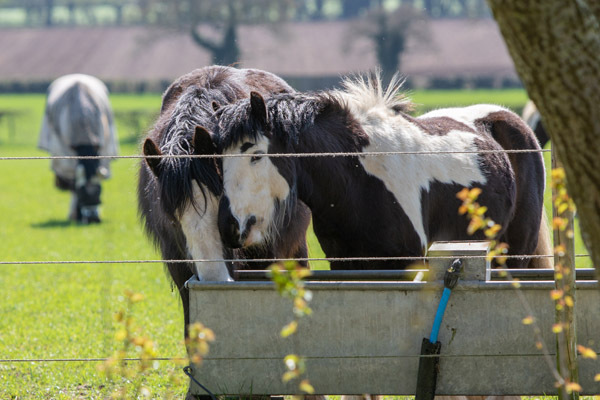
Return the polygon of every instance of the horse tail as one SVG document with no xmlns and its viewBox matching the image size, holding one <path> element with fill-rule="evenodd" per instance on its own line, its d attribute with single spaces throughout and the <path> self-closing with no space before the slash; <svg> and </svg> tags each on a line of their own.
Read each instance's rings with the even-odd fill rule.
<svg viewBox="0 0 600 400">
<path fill-rule="evenodd" d="M 543 209 L 540 223 L 540 227 L 538 235 L 538 240 L 534 255 L 539 256 L 547 256 L 553 254 L 551 235 L 547 215 Z M 531 259 L 530 268 L 553 268 L 553 261 L 552 257 L 540 257 Z"/>
</svg>

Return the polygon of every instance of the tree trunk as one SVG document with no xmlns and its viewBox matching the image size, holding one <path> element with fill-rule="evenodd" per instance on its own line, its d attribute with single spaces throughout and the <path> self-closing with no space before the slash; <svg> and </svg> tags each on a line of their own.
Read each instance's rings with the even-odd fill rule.
<svg viewBox="0 0 600 400">
<path fill-rule="evenodd" d="M 202 36 L 195 27 L 192 27 L 191 34 L 193 39 L 196 44 L 204 48 L 212 53 L 213 61 L 214 64 L 225 65 L 233 65 L 239 61 L 240 53 L 237 41 L 237 33 L 238 21 L 236 11 L 231 2 L 229 8 L 229 14 L 221 42 L 219 43 L 210 40 Z"/>
<path fill-rule="evenodd" d="M 600 138 L 600 50 L 599 2 L 594 0 L 488 0 L 519 74 L 531 98 L 537 106 L 551 137 L 553 146 L 565 169 L 569 191 L 577 206 L 583 239 L 591 255 L 598 276 L 600 277 L 600 157 L 598 153 Z"/>
</svg>

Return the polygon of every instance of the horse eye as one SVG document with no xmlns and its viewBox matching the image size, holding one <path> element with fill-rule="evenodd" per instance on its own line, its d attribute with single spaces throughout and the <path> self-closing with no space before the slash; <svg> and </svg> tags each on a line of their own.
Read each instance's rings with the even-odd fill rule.
<svg viewBox="0 0 600 400">
<path fill-rule="evenodd" d="M 254 156 L 250 158 L 250 162 L 253 164 L 261 160 L 264 157 L 258 156 Z M 265 153 L 261 151 L 257 151 L 257 152 L 253 154 L 263 154 Z"/>
</svg>

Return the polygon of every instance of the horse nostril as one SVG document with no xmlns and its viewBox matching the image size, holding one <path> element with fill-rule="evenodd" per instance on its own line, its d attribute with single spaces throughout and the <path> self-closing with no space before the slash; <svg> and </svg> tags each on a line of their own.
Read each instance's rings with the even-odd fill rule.
<svg viewBox="0 0 600 400">
<path fill-rule="evenodd" d="M 253 215 L 251 216 L 250 216 L 247 222 L 247 226 L 246 229 L 250 229 L 252 226 L 256 224 L 257 220 L 255 216 Z"/>
</svg>

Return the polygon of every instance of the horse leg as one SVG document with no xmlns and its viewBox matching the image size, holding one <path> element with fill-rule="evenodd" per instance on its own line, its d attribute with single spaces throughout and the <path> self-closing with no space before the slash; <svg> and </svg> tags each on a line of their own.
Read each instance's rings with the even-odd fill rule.
<svg viewBox="0 0 600 400">
<path fill-rule="evenodd" d="M 72 190 L 71 193 L 70 207 L 69 208 L 68 219 L 74 221 L 78 221 L 80 218 L 80 213 L 78 196 L 76 191 Z"/>
<path fill-rule="evenodd" d="M 98 208 L 100 202 L 101 189 L 100 176 L 98 172 L 100 165 L 99 159 L 89 158 L 84 159 L 80 159 L 75 169 L 75 192 L 77 193 L 79 205 L 78 221 L 85 224 L 92 223 L 100 223 Z M 78 156 L 97 156 L 99 151 L 93 146 L 78 146 L 73 148 Z"/>
</svg>

